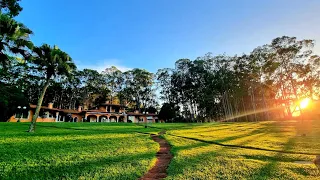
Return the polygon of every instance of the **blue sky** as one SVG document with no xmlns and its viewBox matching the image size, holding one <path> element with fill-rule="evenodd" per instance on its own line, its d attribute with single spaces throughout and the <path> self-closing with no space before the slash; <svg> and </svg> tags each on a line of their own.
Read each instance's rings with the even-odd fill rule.
<svg viewBox="0 0 320 180">
<path fill-rule="evenodd" d="M 114 65 L 123 70 L 130 68 L 143 68 L 155 73 L 159 68 L 174 67 L 174 62 L 179 59 L 184 58 L 194 59 L 208 52 L 215 54 L 225 53 L 230 55 L 248 53 L 256 47 L 270 42 L 273 38 L 284 35 L 293 36 L 300 38 L 320 40 L 320 0 L 314 0 L 92 0 L 88 1 L 82 0 L 22 0 L 21 4 L 24 9 L 17 19 L 25 24 L 35 32 L 32 38 L 36 45 L 47 43 L 52 45 L 56 44 L 70 55 L 79 67 L 95 69 L 100 71 L 109 66 Z M 320 45 L 316 45 L 315 49 L 320 55 Z"/>
</svg>

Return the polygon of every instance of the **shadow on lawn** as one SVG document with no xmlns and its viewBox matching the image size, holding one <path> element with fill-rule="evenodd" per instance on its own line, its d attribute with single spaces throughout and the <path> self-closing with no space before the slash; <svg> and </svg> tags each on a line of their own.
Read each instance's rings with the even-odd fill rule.
<svg viewBox="0 0 320 180">
<path fill-rule="evenodd" d="M 275 174 L 279 172 L 278 170 L 277 172 L 278 164 L 281 160 L 282 162 L 282 153 L 277 153 L 274 157 L 268 158 L 268 163 L 253 174 L 251 175 L 252 179 L 269 179 L 273 177 L 282 178 L 278 176 L 282 174 Z M 289 138 L 287 142 L 286 142 L 282 151 L 288 151 L 292 149 L 295 142 L 293 138 Z M 255 158 L 251 158 L 247 156 L 247 158 L 253 159 Z M 286 177 L 281 177 L 284 178 Z"/>
<path fill-rule="evenodd" d="M 264 135 L 266 133 L 260 133 L 256 134 L 253 130 L 251 133 L 244 135 L 232 136 L 221 139 L 215 141 L 220 143 L 229 141 L 239 139 L 246 137 L 250 137 L 252 138 L 247 139 L 242 143 L 236 145 L 244 145 L 250 142 L 254 141 L 259 137 Z M 202 142 L 200 142 L 195 145 L 193 144 L 186 146 L 181 146 L 174 148 L 174 152 L 177 152 L 181 150 L 185 150 L 194 148 L 203 146 L 207 146 L 212 145 L 212 143 Z"/>
<path fill-rule="evenodd" d="M 242 170 L 237 168 L 233 167 L 235 164 L 231 162 L 227 170 L 226 167 L 230 160 L 231 161 L 230 157 L 226 156 L 226 151 L 231 150 L 226 147 L 221 146 L 217 146 L 212 151 L 209 150 L 208 152 L 202 153 L 181 159 L 178 162 L 175 158 L 170 165 L 168 171 L 170 176 L 169 179 L 173 177 L 182 177 L 188 179 L 203 179 L 201 178 L 210 179 L 226 179 L 235 178 L 235 175 L 243 174 Z M 204 143 L 199 143 L 195 144 L 186 146 L 176 147 L 172 148 L 176 155 L 181 151 L 202 147 L 208 146 L 212 146 L 214 144 Z M 247 144 L 254 140 L 258 137 L 262 136 L 264 134 L 251 134 L 248 138 L 243 141 L 242 144 Z M 189 171 L 187 174 L 188 178 L 183 176 L 187 175 L 184 173 L 189 170 L 194 171 L 190 169 L 195 169 L 196 167 L 201 169 L 196 170 L 197 172 L 191 173 Z M 197 171 L 200 172 L 206 177 L 198 177 Z M 220 156 L 219 160 L 215 159 Z M 203 164 L 203 167 L 199 166 Z M 209 163 L 204 163 L 204 161 Z M 204 170 L 207 169 L 207 171 Z"/>
<path fill-rule="evenodd" d="M 18 166 L 14 167 L 2 177 L 0 175 L 0 179 L 78 179 L 82 176 L 86 178 L 94 178 L 101 179 L 102 177 L 105 179 L 135 179 L 140 177 L 147 169 L 148 167 L 136 170 L 138 171 L 124 172 L 129 168 L 133 168 L 140 165 L 138 161 L 145 160 L 149 160 L 151 161 L 154 157 L 154 153 L 145 153 L 143 154 L 127 155 L 108 157 L 101 157 L 96 159 L 79 161 L 75 162 L 66 162 L 57 164 L 53 162 L 40 166 L 30 166 L 24 169 Z M 123 167 L 123 169 L 118 169 L 119 172 L 115 171 L 113 165 Z"/>
<path fill-rule="evenodd" d="M 273 128 L 273 126 L 270 127 L 270 124 L 262 124 L 264 125 L 260 125 L 260 127 L 249 132 L 246 132 L 236 136 L 230 136 L 212 141 L 202 140 L 203 139 L 192 138 L 181 136 L 170 134 L 168 132 L 168 135 L 175 136 L 175 137 L 187 139 L 192 140 L 199 142 L 201 142 L 196 145 L 191 145 L 179 147 L 174 148 L 173 150 L 177 152 L 177 151 L 181 150 L 190 149 L 197 147 L 205 146 L 209 145 L 214 144 L 222 146 L 229 146 L 232 148 L 243 147 L 250 142 L 251 142 L 255 141 L 258 137 L 263 136 L 263 135 L 268 133 L 273 132 L 277 133 L 279 129 Z M 243 143 L 231 145 L 221 143 L 226 142 L 238 139 L 250 137 L 251 136 L 254 138 L 246 139 Z M 227 128 L 223 128 L 213 129 L 213 131 L 209 130 L 204 132 L 213 132 L 221 130 L 231 128 L 229 127 L 225 127 Z M 251 123 L 252 125 L 256 125 L 255 123 Z M 207 136 L 202 136 L 205 137 Z"/>
<path fill-rule="evenodd" d="M 247 178 L 252 179 L 256 179 L 283 178 L 287 178 L 291 175 L 286 174 L 285 171 L 278 171 L 278 163 L 283 162 L 292 162 L 297 159 L 295 159 L 289 156 L 284 156 L 284 154 L 280 152 L 276 153 L 271 153 L 270 155 L 274 154 L 274 156 L 263 155 L 264 153 L 257 155 L 250 155 L 251 153 L 242 155 L 240 150 L 239 154 L 233 154 L 231 150 L 231 154 L 227 153 L 228 149 L 224 146 L 220 146 L 212 151 L 203 153 L 193 156 L 173 161 L 169 168 L 169 172 L 170 178 L 183 177 L 181 176 L 187 175 L 190 179 L 194 178 L 223 179 L 230 179 L 228 178 L 238 179 Z M 267 161 L 266 165 L 259 169 L 254 169 L 256 173 L 253 173 L 245 166 L 243 161 L 234 159 L 234 156 L 243 157 L 247 159 L 253 159 L 258 160 Z M 197 143 L 197 144 L 179 147 L 173 147 L 177 155 L 181 151 L 201 147 L 213 145 L 208 143 L 201 143 Z M 290 138 L 284 145 L 282 151 L 286 152 L 291 150 L 294 146 L 295 142 L 295 138 Z M 244 145 L 248 144 L 253 141 L 255 141 L 259 137 L 264 135 L 262 134 L 254 134 L 248 139 L 246 139 L 240 144 Z M 296 171 L 297 174 L 308 176 L 313 176 L 313 172 L 307 172 L 302 168 L 298 168 Z M 237 165 L 246 167 L 247 170 L 243 171 Z M 199 173 L 204 177 L 198 177 Z M 203 164 L 203 167 L 199 166 Z M 196 171 L 192 170 L 196 168 Z M 190 170 L 192 172 L 187 172 Z"/>
<path fill-rule="evenodd" d="M 246 132 L 240 135 L 227 137 L 223 139 L 215 140 L 209 140 L 201 139 L 194 137 L 189 137 L 178 135 L 173 134 L 171 133 L 167 133 L 168 136 L 170 136 L 182 138 L 210 144 L 213 144 L 225 147 L 233 148 L 237 148 L 253 150 L 269 151 L 270 152 L 282 153 L 308 155 L 316 155 L 319 153 L 305 152 L 298 152 L 286 150 L 280 150 L 263 148 L 243 145 L 228 144 L 222 143 L 224 142 L 234 140 L 240 138 L 249 136 L 253 134 L 264 133 L 275 133 L 284 135 L 288 132 L 292 132 L 292 130 L 287 130 L 284 128 L 291 128 L 291 126 L 287 127 L 281 127 L 277 126 L 277 122 L 274 122 L 270 123 L 260 123 L 259 128 L 250 132 Z M 287 124 L 281 123 L 285 126 Z"/>
<path fill-rule="evenodd" d="M 231 144 L 227 144 L 221 143 L 217 141 L 213 141 L 200 139 L 196 138 L 182 136 L 170 134 L 168 132 L 167 134 L 171 136 L 178 137 L 186 139 L 193 140 L 210 144 L 213 144 L 226 147 L 235 148 L 248 149 L 255 150 L 259 150 L 273 152 L 285 153 L 292 154 L 296 154 L 313 155 L 318 155 L 317 153 L 301 152 L 289 151 L 279 150 L 263 148 L 250 146 L 237 145 Z"/>
</svg>

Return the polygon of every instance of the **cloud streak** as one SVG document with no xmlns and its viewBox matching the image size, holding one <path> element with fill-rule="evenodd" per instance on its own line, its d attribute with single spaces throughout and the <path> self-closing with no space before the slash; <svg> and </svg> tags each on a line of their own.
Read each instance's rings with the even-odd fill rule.
<svg viewBox="0 0 320 180">
<path fill-rule="evenodd" d="M 133 69 L 134 68 L 132 68 L 122 65 L 120 60 L 116 59 L 104 59 L 106 60 L 94 61 L 91 63 L 90 64 L 81 62 L 76 62 L 77 67 L 81 70 L 86 69 L 91 69 L 96 70 L 100 73 L 105 70 L 105 69 L 110 67 L 113 66 L 117 67 L 119 70 L 123 72 Z"/>
</svg>

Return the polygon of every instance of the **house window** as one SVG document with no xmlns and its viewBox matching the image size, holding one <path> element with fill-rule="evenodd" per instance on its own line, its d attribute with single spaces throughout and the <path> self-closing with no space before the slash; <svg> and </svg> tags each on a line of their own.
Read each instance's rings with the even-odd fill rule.
<svg viewBox="0 0 320 180">
<path fill-rule="evenodd" d="M 56 114 L 54 113 L 49 112 L 48 114 L 48 118 L 56 118 Z"/>
<path fill-rule="evenodd" d="M 63 117 L 59 115 L 57 119 L 57 121 L 62 122 L 63 121 Z"/>
<path fill-rule="evenodd" d="M 42 111 L 42 109 L 39 113 L 39 117 L 44 118 L 56 118 L 56 114 L 54 111 L 53 113 L 48 111 Z"/>
<path fill-rule="evenodd" d="M 28 119 L 29 113 L 29 111 L 25 111 L 23 112 L 19 112 L 15 114 L 15 118 L 17 118 Z"/>
</svg>

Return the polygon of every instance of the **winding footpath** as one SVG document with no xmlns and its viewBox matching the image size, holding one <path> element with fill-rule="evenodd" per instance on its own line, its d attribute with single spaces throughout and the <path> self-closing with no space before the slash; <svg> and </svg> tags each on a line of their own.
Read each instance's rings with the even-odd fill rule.
<svg viewBox="0 0 320 180">
<path fill-rule="evenodd" d="M 173 156 L 170 151 L 171 148 L 168 142 L 164 139 L 160 138 L 160 136 L 166 133 L 165 131 L 161 131 L 158 135 L 150 135 L 152 139 L 160 145 L 160 149 L 157 153 L 156 155 L 157 159 L 155 164 L 144 176 L 139 179 L 142 180 L 159 180 L 167 177 L 167 169 L 171 160 L 173 157 Z"/>
</svg>

